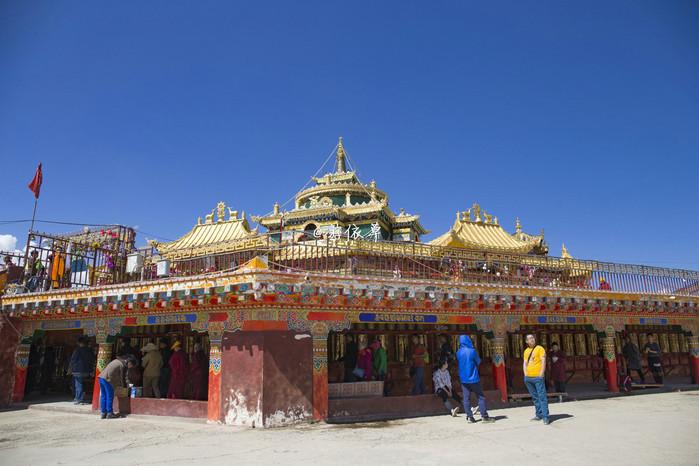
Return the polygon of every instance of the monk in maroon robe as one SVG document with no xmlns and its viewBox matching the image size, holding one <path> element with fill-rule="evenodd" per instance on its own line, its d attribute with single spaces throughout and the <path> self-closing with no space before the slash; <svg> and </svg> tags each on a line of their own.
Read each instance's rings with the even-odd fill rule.
<svg viewBox="0 0 699 466">
<path fill-rule="evenodd" d="M 192 400 L 207 400 L 208 382 L 208 369 L 209 361 L 207 356 L 202 349 L 200 344 L 196 343 L 194 347 L 194 352 L 191 357 L 190 376 L 192 387 Z"/>
<path fill-rule="evenodd" d="M 188 364 L 187 357 L 182 350 L 180 341 L 176 341 L 172 346 L 173 353 L 169 361 L 170 373 L 171 371 L 167 398 L 172 399 L 184 399 L 186 378 L 188 371 Z"/>
</svg>

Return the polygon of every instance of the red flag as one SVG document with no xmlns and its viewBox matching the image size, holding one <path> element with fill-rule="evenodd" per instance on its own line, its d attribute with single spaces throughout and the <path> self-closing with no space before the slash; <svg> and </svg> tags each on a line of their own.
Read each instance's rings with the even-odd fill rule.
<svg viewBox="0 0 699 466">
<path fill-rule="evenodd" d="M 43 180 L 42 171 L 42 165 L 43 164 L 39 163 L 36 172 L 32 181 L 28 184 L 28 188 L 33 192 L 36 199 L 38 199 L 40 194 L 41 185 Z"/>
</svg>

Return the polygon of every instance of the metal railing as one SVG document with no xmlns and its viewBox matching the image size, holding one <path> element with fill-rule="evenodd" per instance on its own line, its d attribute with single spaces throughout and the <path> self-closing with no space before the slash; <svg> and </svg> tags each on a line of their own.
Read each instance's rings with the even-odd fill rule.
<svg viewBox="0 0 699 466">
<path fill-rule="evenodd" d="M 437 282 L 467 283 L 612 291 L 616 292 L 675 296 L 699 296 L 699 272 L 695 271 L 544 256 L 498 253 L 442 247 L 419 243 L 380 242 L 316 239 L 308 238 L 291 242 L 279 242 L 278 236 L 267 234 L 239 244 L 211 245 L 211 253 L 203 256 L 175 259 L 159 270 L 158 263 L 163 261 L 155 249 L 149 248 L 138 250 L 143 267 L 129 273 L 124 269 L 127 247 L 122 250 L 106 277 L 104 273 L 107 252 L 95 247 L 83 257 L 73 252 L 72 257 L 81 257 L 90 265 L 85 279 L 71 276 L 70 280 L 58 283 L 52 278 L 48 288 L 86 286 L 124 282 L 147 281 L 165 277 L 195 276 L 205 273 L 235 270 L 257 256 L 265 256 L 271 270 L 334 274 L 338 275 L 429 280 Z M 216 249 L 230 252 L 215 253 Z M 187 257 L 180 252 L 179 257 Z"/>
<path fill-rule="evenodd" d="M 5 294 L 16 294 L 47 291 L 57 289 L 86 287 L 127 282 L 128 278 L 125 272 L 127 255 L 134 250 L 135 232 L 130 228 L 116 225 L 110 227 L 65 234 L 52 234 L 36 232 L 29 233 L 25 254 L 0 252 L 4 265 L 0 266 L 6 275 Z M 6 257 L 10 258 L 10 263 L 5 264 Z"/>
</svg>

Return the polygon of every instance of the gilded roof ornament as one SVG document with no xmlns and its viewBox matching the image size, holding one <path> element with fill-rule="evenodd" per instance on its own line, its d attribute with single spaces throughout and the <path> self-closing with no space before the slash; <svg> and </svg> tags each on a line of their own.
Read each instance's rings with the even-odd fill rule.
<svg viewBox="0 0 699 466">
<path fill-rule="evenodd" d="M 520 220 L 517 216 L 515 226 L 515 232 L 518 234 L 522 233 L 522 229 L 520 221 Z"/>
<path fill-rule="evenodd" d="M 566 247 L 564 243 L 562 245 L 561 253 L 561 257 L 565 259 L 571 259 L 572 257 Z"/>
<path fill-rule="evenodd" d="M 215 209 L 212 209 L 210 213 L 205 215 L 205 222 L 206 224 L 210 224 L 213 223 Z"/>
<path fill-rule="evenodd" d="M 273 215 L 279 215 L 280 210 L 280 206 L 278 202 L 275 202 L 273 206 Z"/>
<path fill-rule="evenodd" d="M 245 217 L 245 212 L 241 212 L 240 217 L 238 211 L 227 207 L 224 202 L 219 202 L 211 212 L 206 215 L 203 224 L 201 216 L 197 218 L 197 223 L 188 233 L 176 240 L 167 243 L 157 244 L 158 252 L 166 258 L 185 258 L 208 254 L 212 248 L 222 252 L 234 249 L 237 241 L 250 239 L 258 234 L 257 230 L 251 230 Z M 218 217 L 214 222 L 214 217 L 217 213 Z M 229 214 L 226 219 L 226 210 Z"/>
<path fill-rule="evenodd" d="M 474 203 L 472 207 L 474 214 L 475 218 L 475 222 L 479 222 L 478 223 L 482 221 L 480 214 L 481 214 L 481 208 L 478 203 Z"/>
<path fill-rule="evenodd" d="M 225 221 L 225 217 L 226 207 L 224 202 L 220 201 L 217 205 L 217 208 L 218 222 L 222 222 Z"/>
<path fill-rule="evenodd" d="M 341 135 L 339 138 L 336 154 L 336 173 L 343 173 L 346 171 L 345 162 L 345 152 L 343 144 L 343 139 Z"/>
</svg>

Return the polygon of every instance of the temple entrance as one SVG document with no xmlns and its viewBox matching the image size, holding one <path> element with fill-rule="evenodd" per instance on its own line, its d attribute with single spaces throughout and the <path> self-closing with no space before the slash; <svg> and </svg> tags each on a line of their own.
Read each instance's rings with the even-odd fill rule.
<svg viewBox="0 0 699 466">
<path fill-rule="evenodd" d="M 460 391 L 458 373 L 458 367 L 454 358 L 459 346 L 459 335 L 465 334 L 469 335 L 482 360 L 480 368 L 481 381 L 484 390 L 495 390 L 492 374 L 490 335 L 478 330 L 475 325 L 446 325 L 442 326 L 419 324 L 353 324 L 351 330 L 341 333 L 330 333 L 328 343 L 329 383 L 339 383 L 363 380 L 351 373 L 354 368 L 347 362 L 356 360 L 346 353 L 355 343 L 358 350 L 368 346 L 378 339 L 387 352 L 387 372 L 384 383 L 384 395 L 389 396 L 404 396 L 412 394 L 413 383 L 411 371 L 415 346 L 412 341 L 414 335 L 426 351 L 424 377 L 425 395 L 434 393 L 432 375 L 446 349 L 443 344 L 448 345 L 450 356 L 450 370 L 453 385 Z M 376 380 L 375 374 L 373 374 L 364 380 Z"/>
<path fill-rule="evenodd" d="M 626 370 L 626 362 L 623 356 L 624 338 L 627 334 L 631 341 L 641 351 L 641 364 L 642 370 L 647 380 L 652 380 L 647 358 L 644 353 L 644 348 L 648 340 L 648 333 L 652 334 L 660 347 L 662 354 L 662 362 L 663 374 L 666 379 L 680 383 L 688 383 L 691 378 L 689 351 L 686 334 L 680 326 L 629 325 L 617 337 L 617 352 L 620 365 Z"/>
<path fill-rule="evenodd" d="M 505 351 L 508 383 L 515 391 L 526 392 L 522 368 L 523 364 L 522 355 L 527 346 L 526 341 L 526 334 L 534 334 L 538 344 L 544 347 L 548 353 L 552 343 L 556 342 L 565 354 L 566 358 L 566 385 L 602 384 L 604 380 L 604 372 L 603 361 L 598 333 L 590 325 L 548 325 L 544 326 L 522 325 L 517 332 L 509 333 Z M 547 367 L 547 385 L 550 384 L 549 369 Z"/>
<path fill-rule="evenodd" d="M 167 398 L 170 391 L 173 398 L 206 401 L 208 397 L 208 372 L 210 347 L 208 334 L 192 331 L 190 324 L 171 324 L 167 325 L 123 326 L 120 335 L 115 339 L 113 357 L 123 352 L 131 354 L 138 359 L 138 368 L 130 369 L 127 374 L 127 383 L 143 390 L 136 390 L 136 397 L 155 397 L 154 389 L 143 386 L 144 377 L 143 356 L 142 349 L 149 345 L 157 347 L 163 362 L 158 386 L 161 398 Z M 184 369 L 184 386 L 173 391 L 170 383 L 173 379 L 173 369 L 169 363 L 174 352 L 172 348 L 175 342 L 179 342 L 186 362 Z"/>
<path fill-rule="evenodd" d="M 30 348 L 24 396 L 24 400 L 53 399 L 74 399 L 75 388 L 72 374 L 70 370 L 70 361 L 73 351 L 78 347 L 78 340 L 83 334 L 83 330 L 59 330 L 37 331 L 34 336 Z M 91 399 L 93 387 L 94 367 L 94 361 L 90 374 L 85 376 L 83 382 L 86 400 Z M 95 339 L 86 337 L 89 346 L 96 358 L 96 348 Z"/>
<path fill-rule="evenodd" d="M 495 369 L 491 357 L 494 347 L 492 334 L 482 331 L 472 324 L 458 324 L 444 325 L 388 323 L 358 323 L 351 326 L 350 330 L 340 333 L 330 333 L 328 340 L 328 401 L 330 422 L 339 421 L 396 418 L 427 415 L 446 414 L 455 407 L 464 412 L 461 401 L 463 397 L 456 358 L 460 335 L 468 335 L 482 360 L 479 369 L 481 385 L 489 408 L 493 408 L 501 404 L 506 398 L 506 390 L 496 388 L 494 373 Z M 362 361 L 362 353 L 378 340 L 386 351 L 386 376 L 382 377 L 373 370 L 369 375 L 360 371 L 354 372 L 354 368 L 366 368 L 366 361 Z M 435 395 L 433 376 L 442 358 L 448 360 L 452 390 L 457 396 L 456 400 L 450 397 L 445 400 Z M 472 406 L 477 405 L 477 397 L 472 393 L 470 401 Z M 374 353 L 379 354 L 375 348 L 370 355 L 363 355 L 374 360 Z M 499 370 L 498 379 L 504 382 L 504 374 Z M 420 380 L 420 363 L 423 367 Z"/>
</svg>

